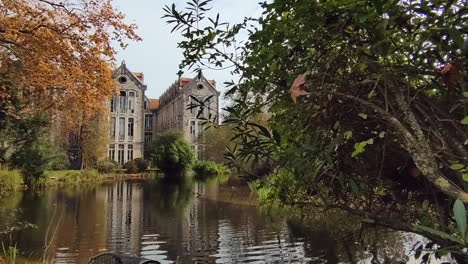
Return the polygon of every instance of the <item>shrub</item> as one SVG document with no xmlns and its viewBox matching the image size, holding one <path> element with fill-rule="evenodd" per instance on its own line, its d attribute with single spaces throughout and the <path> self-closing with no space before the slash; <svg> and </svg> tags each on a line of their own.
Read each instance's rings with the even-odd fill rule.
<svg viewBox="0 0 468 264">
<path fill-rule="evenodd" d="M 19 170 L 0 170 L 0 198 L 2 198 L 6 196 L 10 193 L 15 191 L 19 188 L 20 188 L 23 183 L 22 175 L 21 174 Z"/>
<path fill-rule="evenodd" d="M 207 177 L 221 175 L 229 174 L 230 170 L 225 166 L 211 161 L 198 161 L 192 166 L 192 170 L 195 172 L 198 177 Z"/>
<path fill-rule="evenodd" d="M 125 164 L 124 163 L 124 168 L 125 168 L 127 173 L 141 173 L 145 171 L 148 167 L 148 161 L 145 160 L 141 158 L 139 158 L 129 161 Z"/>
<path fill-rule="evenodd" d="M 93 169 L 89 170 L 85 170 L 81 171 L 82 176 L 81 181 L 84 182 L 95 182 L 100 181 L 101 177 L 98 171 Z"/>
<path fill-rule="evenodd" d="M 41 140 L 30 145 L 20 149 L 14 154 L 11 161 L 13 165 L 17 168 L 21 169 L 22 173 L 24 177 L 24 182 L 29 186 L 33 185 L 41 178 L 42 178 L 50 160 L 51 160 L 51 151 L 49 142 Z"/>
<path fill-rule="evenodd" d="M 107 159 L 103 160 L 97 161 L 96 168 L 100 173 L 112 173 L 116 171 L 119 167 L 119 165 L 117 162 Z"/>
<path fill-rule="evenodd" d="M 178 132 L 170 132 L 161 136 L 155 140 L 150 151 L 150 156 L 151 160 L 165 175 L 172 174 L 178 176 L 193 163 L 194 159 L 194 154 L 190 145 L 190 144 L 185 141 L 182 134 Z"/>
<path fill-rule="evenodd" d="M 50 156 L 51 155 L 47 168 L 49 170 L 65 170 L 69 168 L 70 166 L 69 158 L 67 153 L 62 147 L 56 146 L 52 146 L 50 150 L 51 152 Z"/>
</svg>

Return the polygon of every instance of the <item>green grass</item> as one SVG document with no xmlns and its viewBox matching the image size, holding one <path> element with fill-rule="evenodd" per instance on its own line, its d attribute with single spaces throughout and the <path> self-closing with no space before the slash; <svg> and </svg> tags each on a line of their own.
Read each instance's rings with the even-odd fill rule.
<svg viewBox="0 0 468 264">
<path fill-rule="evenodd" d="M 82 170 L 84 171 L 76 170 L 58 170 L 56 171 L 46 171 L 43 178 L 38 181 L 38 185 L 43 186 L 68 185 L 77 185 L 87 183 L 100 183 L 103 177 L 97 170 Z"/>
<path fill-rule="evenodd" d="M 0 170 L 0 198 L 2 198 L 19 189 L 23 186 L 23 178 L 21 172 L 18 170 Z"/>
</svg>

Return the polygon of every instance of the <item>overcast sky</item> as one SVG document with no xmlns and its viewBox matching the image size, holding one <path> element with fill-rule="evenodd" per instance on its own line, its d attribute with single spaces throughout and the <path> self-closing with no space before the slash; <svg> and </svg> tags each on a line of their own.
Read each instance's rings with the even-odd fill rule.
<svg viewBox="0 0 468 264">
<path fill-rule="evenodd" d="M 126 15 L 126 21 L 129 23 L 134 23 L 138 25 L 137 33 L 141 36 L 143 40 L 139 42 L 130 42 L 128 47 L 124 50 L 118 49 L 117 62 L 120 65 L 121 60 L 125 60 L 127 66 L 131 71 L 138 72 L 143 72 L 145 76 L 145 82 L 148 86 L 147 95 L 150 98 L 158 98 L 166 88 L 177 79 L 178 65 L 182 58 L 182 51 L 177 48 L 177 43 L 181 38 L 179 32 L 170 33 L 171 27 L 161 18 L 164 14 L 162 9 L 166 5 L 170 5 L 175 2 L 179 7 L 183 7 L 188 0 L 115 0 L 115 6 Z M 214 0 L 211 4 L 214 13 L 220 13 L 221 20 L 236 23 L 242 21 L 245 16 L 257 16 L 262 12 L 258 4 L 259 0 Z M 223 82 L 231 79 L 228 72 L 212 71 L 204 71 L 204 74 L 207 78 L 216 80 L 218 90 L 224 92 Z M 189 72 L 185 72 L 184 77 L 194 77 L 197 73 Z"/>
</svg>

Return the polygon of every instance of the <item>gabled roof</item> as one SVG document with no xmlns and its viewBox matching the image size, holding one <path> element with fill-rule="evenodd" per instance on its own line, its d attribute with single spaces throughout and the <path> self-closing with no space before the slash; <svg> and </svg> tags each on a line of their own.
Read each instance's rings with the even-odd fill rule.
<svg viewBox="0 0 468 264">
<path fill-rule="evenodd" d="M 132 73 L 127 67 L 124 60 L 121 64 L 115 71 L 111 77 L 115 79 L 119 77 L 117 76 L 124 75 L 130 78 L 132 82 L 136 84 L 137 86 L 143 90 L 146 90 L 147 87 L 146 86 L 143 82 L 143 73 Z M 137 75 L 142 75 L 139 77 L 137 77 Z M 141 76 L 141 80 L 140 78 Z"/>
</svg>

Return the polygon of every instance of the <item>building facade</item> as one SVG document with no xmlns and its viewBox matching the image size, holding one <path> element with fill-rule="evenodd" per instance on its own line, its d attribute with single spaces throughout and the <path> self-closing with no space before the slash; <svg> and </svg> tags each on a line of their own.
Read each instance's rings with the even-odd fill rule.
<svg viewBox="0 0 468 264">
<path fill-rule="evenodd" d="M 201 157 L 203 146 L 197 140 L 205 125 L 206 119 L 218 116 L 219 97 L 220 93 L 216 89 L 215 81 L 206 79 L 201 72 L 194 78 L 181 78 L 173 83 L 163 94 L 159 99 L 148 99 L 145 94 L 147 87 L 144 83 L 144 74 L 131 72 L 123 62 L 114 73 L 113 77 L 119 88 L 118 93 L 113 96 L 109 103 L 109 118 L 110 126 L 109 133 L 108 158 L 122 164 L 137 158 L 144 158 L 145 152 L 157 136 L 174 130 L 182 132 L 185 138 L 191 145 L 197 157 Z M 199 102 L 203 102 L 204 107 L 199 107 Z"/>
<path fill-rule="evenodd" d="M 203 145 L 198 140 L 199 136 L 206 126 L 207 119 L 212 119 L 218 116 L 219 98 L 220 93 L 216 89 L 216 82 L 212 80 L 207 80 L 200 71 L 197 77 L 193 78 L 181 78 L 172 84 L 163 94 L 159 100 L 159 108 L 155 111 L 156 115 L 156 135 L 160 135 L 172 131 L 180 131 L 191 145 L 198 158 L 200 157 L 203 150 Z"/>
<path fill-rule="evenodd" d="M 143 158 L 144 144 L 144 134 L 145 100 L 146 102 L 145 92 L 147 88 L 144 83 L 144 77 L 142 73 L 132 73 L 126 66 L 124 61 L 121 65 L 114 73 L 113 79 L 117 82 L 119 92 L 112 97 L 109 104 L 109 114 L 110 130 L 108 152 L 108 158 L 122 164 L 130 160 L 137 158 Z"/>
</svg>

